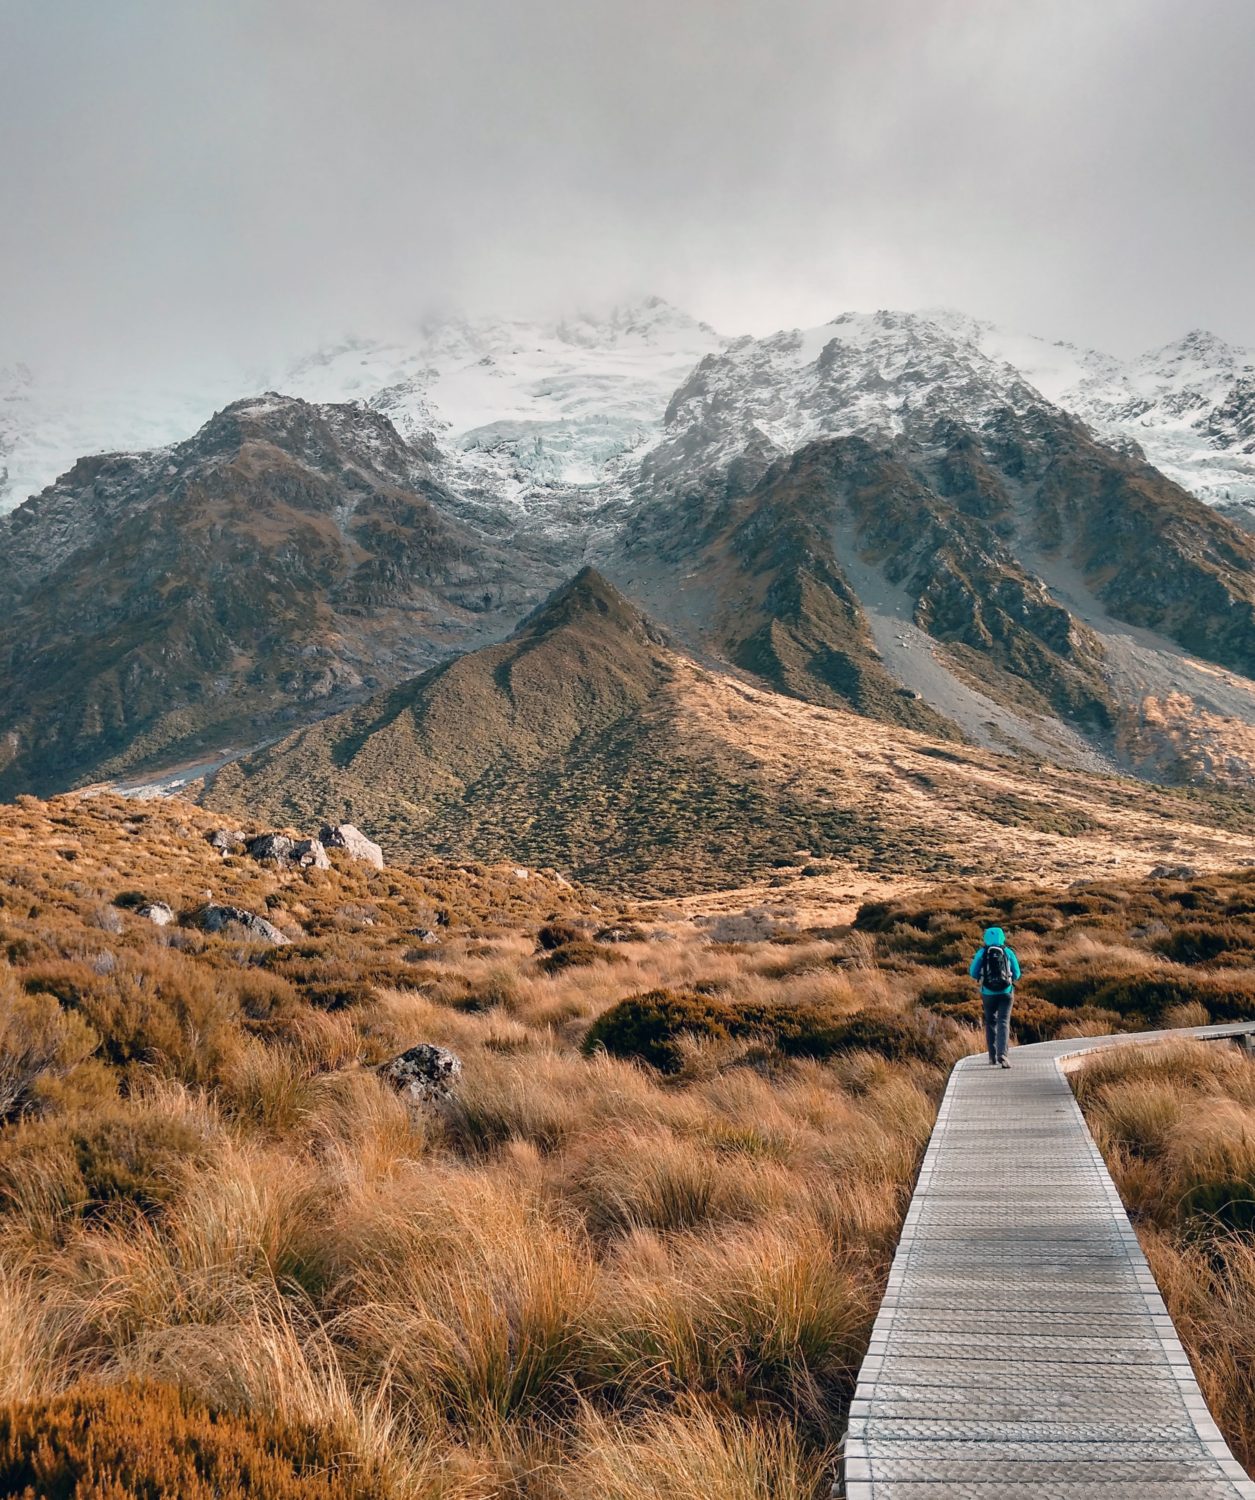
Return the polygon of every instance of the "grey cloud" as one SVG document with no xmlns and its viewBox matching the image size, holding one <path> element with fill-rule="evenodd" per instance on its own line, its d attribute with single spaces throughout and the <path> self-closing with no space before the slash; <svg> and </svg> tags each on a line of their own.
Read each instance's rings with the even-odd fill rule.
<svg viewBox="0 0 1255 1500">
<path fill-rule="evenodd" d="M 955 305 L 1016 327 L 1133 351 L 1200 324 L 1255 344 L 1255 284 L 1249 276 L 1255 107 L 1248 84 L 1255 14 L 1247 0 L 888 0 L 117 0 L 7 0 L 0 14 L 0 355 L 188 368 L 302 347 L 350 327 L 381 328 L 440 306 L 527 309 L 659 292 L 732 332 L 819 321 L 846 307 Z"/>
</svg>

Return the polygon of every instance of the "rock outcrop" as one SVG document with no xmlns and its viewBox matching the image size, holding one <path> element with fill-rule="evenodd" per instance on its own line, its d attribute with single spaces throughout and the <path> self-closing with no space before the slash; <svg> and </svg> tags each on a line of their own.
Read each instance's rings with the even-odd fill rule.
<svg viewBox="0 0 1255 1500">
<path fill-rule="evenodd" d="M 306 868 L 329 869 L 330 863 L 323 842 L 316 838 L 299 839 L 283 833 L 267 832 L 248 841 L 247 852 L 255 861 L 272 863 L 282 868 Z"/>
</svg>

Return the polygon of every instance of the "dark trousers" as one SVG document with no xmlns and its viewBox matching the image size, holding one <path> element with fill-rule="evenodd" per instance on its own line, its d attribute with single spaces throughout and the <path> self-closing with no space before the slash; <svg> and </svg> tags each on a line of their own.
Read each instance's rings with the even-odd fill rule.
<svg viewBox="0 0 1255 1500">
<path fill-rule="evenodd" d="M 991 1064 L 1001 1061 L 1006 1055 L 1009 1037 L 1009 1024 L 1013 999 L 1013 991 L 1002 994 L 982 994 L 986 1041 Z"/>
</svg>

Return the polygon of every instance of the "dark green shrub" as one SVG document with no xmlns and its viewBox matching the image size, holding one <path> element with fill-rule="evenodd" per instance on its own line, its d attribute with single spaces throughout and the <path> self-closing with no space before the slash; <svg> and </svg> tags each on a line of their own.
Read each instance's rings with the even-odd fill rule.
<svg viewBox="0 0 1255 1500">
<path fill-rule="evenodd" d="M 550 952 L 562 946 L 580 941 L 584 935 L 582 930 L 570 923 L 552 922 L 541 927 L 536 937 L 540 949 L 546 952 Z"/>
<path fill-rule="evenodd" d="M 683 1059 L 679 1038 L 687 1034 L 705 1040 L 727 1040 L 740 1031 L 735 1009 L 724 1001 L 705 995 L 661 989 L 621 1001 L 607 1010 L 591 1025 L 582 1045 L 586 1054 L 600 1047 L 616 1057 L 640 1060 L 666 1073 L 678 1071 Z"/>
<path fill-rule="evenodd" d="M 623 956 L 606 947 L 589 941 L 572 941 L 555 948 L 541 960 L 541 966 L 546 973 L 556 973 L 568 968 L 583 967 L 598 963 L 617 963 L 623 961 Z"/>
<path fill-rule="evenodd" d="M 941 1063 L 956 1034 L 953 1022 L 947 1018 L 925 1010 L 902 1012 L 887 1010 L 866 1010 L 838 1020 L 826 1020 L 819 1014 L 811 1014 L 796 1022 L 782 1025 L 775 1039 L 782 1053 L 789 1056 L 802 1056 L 822 1059 L 854 1051 L 869 1051 L 893 1061 L 917 1060 L 936 1065 Z M 781 1012 L 789 1012 L 793 1007 L 780 1007 Z"/>
<path fill-rule="evenodd" d="M 45 1183 L 68 1212 L 93 1213 L 111 1205 L 128 1204 L 147 1213 L 154 1212 L 173 1197 L 181 1169 L 187 1162 L 203 1164 L 206 1159 L 206 1141 L 194 1128 L 136 1104 L 112 1103 L 70 1118 L 54 1117 L 21 1125 L 0 1138 L 0 1203 L 22 1196 L 25 1184 L 36 1179 Z"/>
<path fill-rule="evenodd" d="M 362 1006 L 374 999 L 374 990 L 370 984 L 357 980 L 333 980 L 327 983 L 307 983 L 301 986 L 301 997 L 309 1004 L 318 1009 L 330 1012 Z"/>
<path fill-rule="evenodd" d="M 689 1036 L 710 1041 L 756 1038 L 785 1056 L 824 1059 L 851 1051 L 870 1050 L 892 1060 L 916 1059 L 938 1064 L 956 1034 L 952 1022 L 927 1011 L 868 1010 L 846 1015 L 821 1006 L 782 1004 L 734 1005 L 715 996 L 659 990 L 620 1002 L 604 1013 L 587 1033 L 583 1046 L 586 1053 L 600 1046 L 617 1056 L 640 1059 L 664 1072 L 676 1072 L 683 1062 L 682 1037 Z"/>
<path fill-rule="evenodd" d="M 1249 953 L 1255 941 L 1255 934 L 1250 927 L 1226 921 L 1213 924 L 1193 923 L 1176 927 L 1155 945 L 1157 950 L 1172 961 L 1185 964 L 1205 964 L 1231 953 Z"/>
</svg>

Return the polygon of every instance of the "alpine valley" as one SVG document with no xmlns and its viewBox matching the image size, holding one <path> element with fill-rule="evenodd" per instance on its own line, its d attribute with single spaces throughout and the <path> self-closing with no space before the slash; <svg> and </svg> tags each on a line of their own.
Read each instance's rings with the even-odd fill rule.
<svg viewBox="0 0 1255 1500">
<path fill-rule="evenodd" d="M 0 379 L 0 451 L 13 501 L 51 480 L 0 520 L 0 797 L 104 784 L 149 794 L 178 787 L 213 805 L 300 823 L 335 814 L 384 830 L 399 850 L 527 860 L 666 891 L 754 878 L 801 846 L 858 868 L 968 869 L 975 850 L 1012 822 L 1031 867 L 1068 867 L 1067 842 L 1129 850 L 1148 866 L 1181 843 L 1230 864 L 1255 778 L 1255 356 L 1201 332 L 1133 361 L 1005 332 L 953 312 L 845 314 L 817 329 L 729 339 L 656 299 L 593 319 L 445 321 L 393 342 L 348 341 L 267 376 L 191 429 L 189 399 L 103 406 L 56 404 L 28 371 Z M 110 432 L 121 451 L 74 458 Z"/>
</svg>

